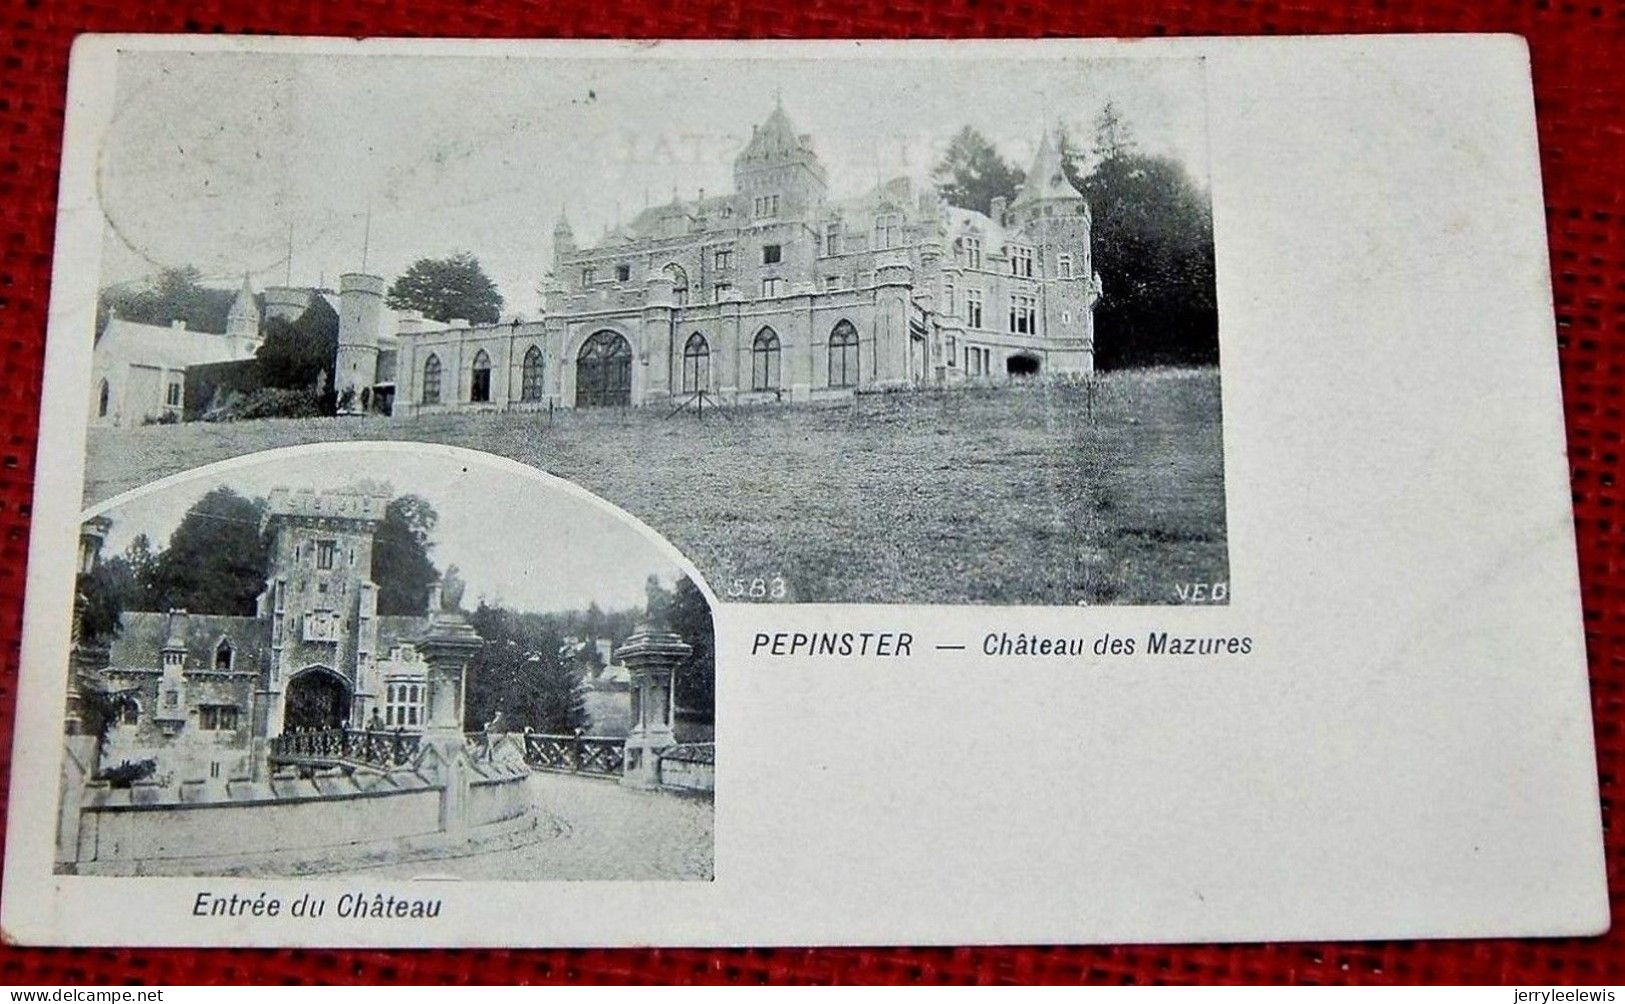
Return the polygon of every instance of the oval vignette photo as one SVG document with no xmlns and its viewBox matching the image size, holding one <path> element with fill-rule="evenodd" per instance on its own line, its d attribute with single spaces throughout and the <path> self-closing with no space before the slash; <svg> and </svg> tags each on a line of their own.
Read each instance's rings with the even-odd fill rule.
<svg viewBox="0 0 1625 1004">
<path fill-rule="evenodd" d="M 341 876 L 491 880 L 708 880 L 712 877 L 714 653 L 710 592 L 678 552 L 647 527 L 579 488 L 514 462 L 455 447 L 362 443 L 276 450 L 205 467 L 118 497 L 87 512 L 81 524 L 56 859 L 57 873 L 86 875 Z"/>
</svg>

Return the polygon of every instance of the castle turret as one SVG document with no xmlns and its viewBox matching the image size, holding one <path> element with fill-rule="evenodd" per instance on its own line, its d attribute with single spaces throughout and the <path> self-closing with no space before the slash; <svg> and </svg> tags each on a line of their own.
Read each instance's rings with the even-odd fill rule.
<svg viewBox="0 0 1625 1004">
<path fill-rule="evenodd" d="M 1050 341 L 1045 366 L 1050 371 L 1087 372 L 1093 368 L 1094 350 L 1093 310 L 1100 293 L 1093 277 L 1090 210 L 1086 199 L 1068 178 L 1061 145 L 1045 133 L 1022 188 L 1007 210 L 1005 223 L 1012 228 L 1012 240 L 1030 246 L 1034 253 L 1030 268 L 1032 277 L 1041 281 L 1043 294 L 1039 299 L 1039 332 Z"/>
<path fill-rule="evenodd" d="M 825 170 L 812 148 L 810 136 L 798 133 L 779 102 L 764 123 L 754 128 L 751 139 L 734 161 L 735 191 L 748 198 L 752 217 L 794 217 L 804 213 L 826 197 L 827 185 Z"/>
<path fill-rule="evenodd" d="M 369 407 L 372 387 L 376 380 L 379 341 L 385 283 L 381 277 L 362 273 L 347 273 L 340 276 L 340 318 L 334 379 L 333 383 L 340 413 L 364 413 Z"/>
<path fill-rule="evenodd" d="M 234 353 L 242 357 L 252 356 L 260 343 L 260 311 L 247 273 L 228 313 L 225 336 L 231 342 Z"/>
</svg>

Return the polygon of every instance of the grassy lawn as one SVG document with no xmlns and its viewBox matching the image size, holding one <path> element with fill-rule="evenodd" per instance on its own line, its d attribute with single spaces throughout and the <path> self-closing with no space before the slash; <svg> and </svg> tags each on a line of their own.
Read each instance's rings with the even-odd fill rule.
<svg viewBox="0 0 1625 1004">
<path fill-rule="evenodd" d="M 267 448 L 336 440 L 414 440 L 458 445 L 510 457 L 570 479 L 639 517 L 683 551 L 726 601 L 736 581 L 782 579 L 786 602 L 1035 603 L 1180 603 L 1176 585 L 1228 581 L 1218 372 L 1201 370 L 1110 373 L 1096 380 L 1092 418 L 1085 387 L 1043 383 L 1015 387 L 868 395 L 830 405 L 744 408 L 667 419 L 664 408 L 556 412 L 553 416 L 504 413 L 433 416 L 415 419 L 335 418 L 92 430 L 88 452 L 86 504 L 179 471 Z"/>
</svg>

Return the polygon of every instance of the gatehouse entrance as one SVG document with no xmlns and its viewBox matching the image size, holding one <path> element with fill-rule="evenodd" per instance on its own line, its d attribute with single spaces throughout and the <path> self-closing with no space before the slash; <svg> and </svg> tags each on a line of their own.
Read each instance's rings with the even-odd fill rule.
<svg viewBox="0 0 1625 1004">
<path fill-rule="evenodd" d="M 313 731 L 341 728 L 349 721 L 350 688 L 344 679 L 325 667 L 312 667 L 301 671 L 290 679 L 286 692 L 283 726 L 285 732 Z"/>
<path fill-rule="evenodd" d="M 578 407 L 625 406 L 630 405 L 632 352 L 625 338 L 613 331 L 603 330 L 592 335 L 583 345 L 578 355 L 576 381 L 576 403 Z"/>
</svg>

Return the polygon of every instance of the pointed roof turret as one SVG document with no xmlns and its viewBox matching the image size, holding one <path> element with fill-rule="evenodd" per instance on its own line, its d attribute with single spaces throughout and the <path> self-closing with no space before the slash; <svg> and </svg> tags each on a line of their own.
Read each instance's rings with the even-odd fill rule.
<svg viewBox="0 0 1625 1004">
<path fill-rule="evenodd" d="M 251 343 L 259 338 L 260 314 L 259 307 L 247 273 L 245 272 L 242 285 L 233 301 L 227 316 L 226 337 L 245 340 L 240 350 L 245 351 L 252 347 Z"/>
<path fill-rule="evenodd" d="M 807 137 L 799 133 L 786 114 L 781 101 L 776 99 L 775 108 L 761 125 L 754 127 L 751 139 L 737 159 L 742 162 L 760 162 L 794 158 L 812 153 Z"/>
<path fill-rule="evenodd" d="M 228 320 L 247 320 L 257 325 L 259 317 L 259 311 L 248 273 L 244 272 L 242 284 L 233 302 L 228 314 Z"/>
<path fill-rule="evenodd" d="M 1058 199 L 1075 200 L 1082 198 L 1082 194 L 1071 183 L 1067 177 L 1059 144 L 1052 142 L 1050 133 L 1046 129 L 1032 164 L 1020 191 L 1012 205 L 1019 206 L 1041 201 Z"/>
</svg>

